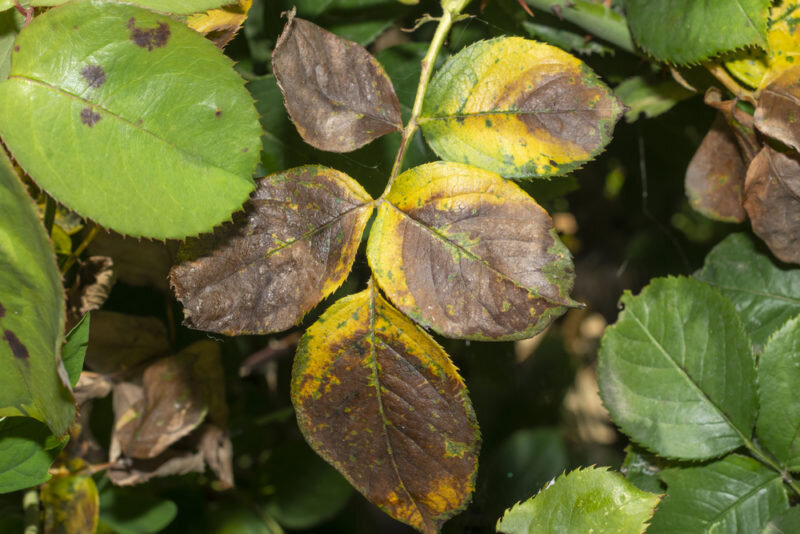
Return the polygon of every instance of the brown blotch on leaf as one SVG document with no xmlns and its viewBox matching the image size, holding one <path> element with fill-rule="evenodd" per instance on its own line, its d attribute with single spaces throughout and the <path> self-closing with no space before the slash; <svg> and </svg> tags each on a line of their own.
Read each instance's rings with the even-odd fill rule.
<svg viewBox="0 0 800 534">
<path fill-rule="evenodd" d="M 126 25 L 130 31 L 130 39 L 138 46 L 142 48 L 147 48 L 149 52 L 156 48 L 160 48 L 166 45 L 171 34 L 171 31 L 168 24 L 160 22 L 156 28 L 151 28 L 147 29 L 136 27 L 135 22 L 135 18 L 131 17 Z"/>
<path fill-rule="evenodd" d="M 221 109 L 217 109 L 215 112 L 215 117 L 221 117 L 222 113 L 222 111 Z"/>
<path fill-rule="evenodd" d="M 243 153 L 247 153 L 249 151 L 249 147 L 245 147 L 242 151 Z"/>
<path fill-rule="evenodd" d="M 20 48 L 18 45 L 14 47 L 14 51 L 17 52 L 21 51 L 20 50 Z"/>
<path fill-rule="evenodd" d="M 8 344 L 14 356 L 21 360 L 28 360 L 29 356 L 29 353 L 26 347 L 12 331 L 4 330 L 3 338 Z"/>
<path fill-rule="evenodd" d="M 5 315 L 5 309 L 1 303 L 0 305 L 0 318 L 3 318 Z"/>
<path fill-rule="evenodd" d="M 80 115 L 82 123 L 90 127 L 92 127 L 102 119 L 101 115 L 95 112 L 90 108 L 87 107 L 82 109 Z"/>
<path fill-rule="evenodd" d="M 721 112 L 724 116 L 738 144 L 743 159 L 746 166 L 754 158 L 761 148 L 761 143 L 756 134 L 753 116 L 738 108 L 736 100 L 723 100 L 723 94 L 718 88 L 712 87 L 707 92 L 704 99 L 705 103 Z"/>
<path fill-rule="evenodd" d="M 87 83 L 90 88 L 98 88 L 102 86 L 106 79 L 106 74 L 103 68 L 99 65 L 86 65 L 81 71 L 81 75 Z"/>
</svg>

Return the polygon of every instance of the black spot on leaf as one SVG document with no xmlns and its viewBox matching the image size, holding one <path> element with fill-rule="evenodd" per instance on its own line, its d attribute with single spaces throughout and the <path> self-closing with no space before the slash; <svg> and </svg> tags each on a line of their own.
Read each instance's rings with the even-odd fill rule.
<svg viewBox="0 0 800 534">
<path fill-rule="evenodd" d="M 222 110 L 218 109 L 215 112 L 215 116 L 218 117 L 220 117 L 222 114 Z"/>
<path fill-rule="evenodd" d="M 165 46 L 171 34 L 168 24 L 161 22 L 156 28 L 144 29 L 135 26 L 135 18 L 131 17 L 126 25 L 130 31 L 130 38 L 137 46 L 148 49 L 148 51 Z"/>
<path fill-rule="evenodd" d="M 101 115 L 95 112 L 90 108 L 86 108 L 82 109 L 81 114 L 81 122 L 89 127 L 93 127 L 96 123 L 100 121 Z"/>
<path fill-rule="evenodd" d="M 27 349 L 25 346 L 13 332 L 8 330 L 4 330 L 3 338 L 8 344 L 12 352 L 15 357 L 22 360 L 26 360 L 30 357 Z"/>
<path fill-rule="evenodd" d="M 106 78 L 106 74 L 103 68 L 99 65 L 87 65 L 81 70 L 81 74 L 90 88 L 98 88 L 102 86 Z"/>
</svg>

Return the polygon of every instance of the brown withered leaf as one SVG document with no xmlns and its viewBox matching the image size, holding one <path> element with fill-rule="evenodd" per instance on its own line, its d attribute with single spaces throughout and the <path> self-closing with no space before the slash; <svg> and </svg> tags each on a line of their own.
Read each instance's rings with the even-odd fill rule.
<svg viewBox="0 0 800 534">
<path fill-rule="evenodd" d="M 291 393 L 300 428 L 314 450 L 343 474 L 355 488 L 393 517 L 427 533 L 435 533 L 444 521 L 466 506 L 474 489 L 480 436 L 464 383 L 446 353 L 422 330 L 380 296 L 371 283 L 369 289 L 337 301 L 306 332 L 301 340 L 293 366 Z"/>
<path fill-rule="evenodd" d="M 399 103 L 390 79 L 378 61 L 361 46 L 337 36 L 308 21 L 294 17 L 294 9 L 288 16 L 288 21 L 276 44 L 272 57 L 273 72 L 284 97 L 287 109 L 302 138 L 317 149 L 335 152 L 350 152 L 383 135 L 403 129 Z"/>
<path fill-rule="evenodd" d="M 166 354 L 171 350 L 166 328 L 162 321 L 154 317 L 140 317 L 102 310 L 96 310 L 91 313 L 89 343 L 84 361 L 88 367 L 100 373 L 107 374 L 124 371 L 149 358 Z"/>
<path fill-rule="evenodd" d="M 227 488 L 233 487 L 233 468 L 232 464 L 233 454 L 233 447 L 229 436 L 223 429 L 215 425 L 207 424 L 202 427 L 200 432 L 199 449 L 203 456 L 205 462 L 212 471 L 217 475 L 222 487 Z"/>
<path fill-rule="evenodd" d="M 104 398 L 112 391 L 113 385 L 112 381 L 103 375 L 89 371 L 83 371 L 80 376 L 78 382 L 73 390 L 77 403 L 81 405 L 91 400 L 98 398 Z"/>
<path fill-rule="evenodd" d="M 776 257 L 785 262 L 800 264 L 800 157 L 795 153 L 789 154 L 778 152 L 766 145 L 752 162 L 748 170 L 745 185 L 744 206 L 751 220 L 754 232 L 765 242 Z"/>
<path fill-rule="evenodd" d="M 109 479 L 117 486 L 127 486 L 144 483 L 154 478 L 175 475 L 181 475 L 193 472 L 203 472 L 205 468 L 203 453 L 199 451 L 176 451 L 168 450 L 157 458 L 142 460 L 119 458 L 107 472 Z"/>
<path fill-rule="evenodd" d="M 161 359 L 146 368 L 142 376 L 141 387 L 134 384 L 122 383 L 116 385 L 114 399 L 115 423 L 114 431 L 122 455 L 139 459 L 148 459 L 156 457 L 177 441 L 199 426 L 208 413 L 212 396 L 224 390 L 223 375 L 221 367 L 219 344 L 210 340 L 201 340 L 184 349 L 178 354 Z"/>
<path fill-rule="evenodd" d="M 685 183 L 686 193 L 693 208 L 710 218 L 728 222 L 743 222 L 747 216 L 742 203 L 743 188 L 746 168 L 739 150 L 736 138 L 723 114 L 719 113 L 692 159 L 686 172 Z"/>
<path fill-rule="evenodd" d="M 70 331 L 86 313 L 100 308 L 107 298 L 116 280 L 116 276 L 112 258 L 103 256 L 92 256 L 81 263 L 74 283 L 67 293 L 67 318 L 64 332 Z"/>
<path fill-rule="evenodd" d="M 763 133 L 795 149 L 800 151 L 800 66 L 795 66 L 786 70 L 776 79 L 761 91 L 754 117 L 756 127 Z"/>
<path fill-rule="evenodd" d="M 761 143 L 758 138 L 755 128 L 753 116 L 738 108 L 736 100 L 723 100 L 723 94 L 719 88 L 711 87 L 707 92 L 705 96 L 705 103 L 721 112 L 725 117 L 739 145 L 745 164 L 749 164 L 761 148 Z"/>
<path fill-rule="evenodd" d="M 512 340 L 532 337 L 569 308 L 580 305 L 569 296 L 575 278 L 571 255 L 557 235 L 549 214 L 516 185 L 491 172 L 459 163 L 435 162 L 410 169 L 399 176 L 379 209 L 368 240 L 367 256 L 376 280 L 391 302 L 420 324 L 448 337 L 472 339 Z"/>
<path fill-rule="evenodd" d="M 304 166 L 261 178 L 244 212 L 234 217 L 234 223 L 221 226 L 213 234 L 187 240 L 179 255 L 180 263 L 171 270 L 170 280 L 176 296 L 184 306 L 185 324 L 193 328 L 233 335 L 282 331 L 294 325 L 319 302 L 334 291 L 348 276 L 365 226 L 372 211 L 371 198 L 357 182 L 344 173 L 320 166 Z"/>
</svg>

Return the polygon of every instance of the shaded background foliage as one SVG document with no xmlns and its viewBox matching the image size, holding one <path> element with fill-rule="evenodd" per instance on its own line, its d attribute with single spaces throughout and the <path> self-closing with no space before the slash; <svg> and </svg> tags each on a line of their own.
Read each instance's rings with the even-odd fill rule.
<svg viewBox="0 0 800 534">
<path fill-rule="evenodd" d="M 525 498 L 562 470 L 590 464 L 620 466 L 626 441 L 606 421 L 593 390 L 592 368 L 602 327 L 616 319 L 618 299 L 624 288 L 637 293 L 651 278 L 666 274 L 690 274 L 701 267 L 704 256 L 724 235 L 747 227 L 710 221 L 692 210 L 685 196 L 683 180 L 686 167 L 716 113 L 695 96 L 655 118 L 617 124 L 612 142 L 598 159 L 567 177 L 521 184 L 554 217 L 562 238 L 575 256 L 576 286 L 572 296 L 588 305 L 586 310 L 572 310 L 535 342 L 499 343 L 463 342 L 437 338 L 458 365 L 470 391 L 483 437 L 477 486 L 471 507 L 445 525 L 444 532 L 489 532 L 504 509 Z M 118 531 L 144 532 L 166 521 L 164 532 L 290 532 L 308 529 L 322 533 L 413 532 L 373 507 L 310 449 L 298 431 L 289 399 L 291 358 L 297 333 L 304 331 L 335 299 L 363 288 L 370 274 L 362 248 L 348 282 L 287 334 L 222 338 L 229 429 L 233 441 L 235 489 L 224 492 L 209 476 L 194 474 L 158 479 L 131 489 L 114 489 L 98 474 L 102 523 Z M 298 14 L 333 32 L 363 44 L 382 62 L 397 89 L 403 115 L 408 118 L 420 64 L 434 27 L 427 24 L 411 34 L 398 31 L 437 6 L 429 1 L 411 8 L 390 0 L 255 0 L 245 27 L 227 48 L 257 101 L 265 132 L 260 175 L 312 162 L 327 165 L 352 175 L 374 197 L 383 190 L 401 136 L 392 133 L 350 154 L 318 153 L 303 143 L 289 120 L 270 72 L 269 55 L 285 22 L 279 14 L 297 4 Z M 541 10 L 531 20 L 514 0 L 491 0 L 481 12 L 479 1 L 467 8 L 475 16 L 455 25 L 442 57 L 478 40 L 499 35 L 531 36 L 531 24 L 537 24 L 538 39 L 548 39 L 541 28 L 562 30 L 553 44 L 574 43 L 581 58 L 613 87 L 635 74 L 668 81 L 669 73 L 637 56 L 595 40 L 584 42 L 585 31 Z M 164 287 L 134 284 L 121 275 L 103 309 L 158 318 L 174 333 L 174 345 L 182 348 L 209 335 L 181 327 L 182 314 Z M 113 421 L 110 396 L 94 403 L 88 428 L 106 449 Z M 6 531 L 20 530 L 19 494 L 0 495 L 0 525 Z M 406 167 L 436 159 L 417 135 Z M 163 283 L 170 261 L 143 268 Z M 151 259 L 141 246 L 129 240 L 124 244 Z M 94 253 L 105 250 L 98 240 Z"/>
</svg>

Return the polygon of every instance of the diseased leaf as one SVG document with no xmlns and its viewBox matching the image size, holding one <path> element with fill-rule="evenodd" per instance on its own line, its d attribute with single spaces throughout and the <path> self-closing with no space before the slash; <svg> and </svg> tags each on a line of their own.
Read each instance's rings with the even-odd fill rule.
<svg viewBox="0 0 800 534">
<path fill-rule="evenodd" d="M 751 219 L 753 230 L 769 247 L 773 254 L 782 261 L 792 263 L 800 263 L 800 157 L 795 153 L 781 153 L 765 145 L 748 168 L 745 184 L 744 207 Z"/>
<path fill-rule="evenodd" d="M 93 479 L 87 474 L 68 474 L 54 477 L 42 486 L 40 496 L 44 513 L 44 524 L 43 533 L 48 534 L 75 534 L 94 533 L 97 527 L 99 516 L 99 500 L 97 488 Z"/>
<path fill-rule="evenodd" d="M 792 317 L 800 313 L 800 269 L 787 270 L 776 266 L 770 257 L 756 250 L 754 241 L 748 234 L 732 234 L 722 241 L 707 255 L 703 268 L 694 274 L 694 277 L 712 286 L 734 303 L 758 353 L 770 335 Z"/>
<path fill-rule="evenodd" d="M 795 472 L 800 472 L 800 405 L 797 398 L 797 393 L 800 389 L 800 314 L 784 325 L 771 336 L 759 358 L 758 369 L 759 393 L 760 406 L 756 426 L 757 435 L 781 466 Z"/>
<path fill-rule="evenodd" d="M 635 122 L 642 114 L 647 118 L 656 117 L 671 109 L 678 103 L 694 95 L 694 94 L 670 78 L 658 81 L 650 80 L 642 76 L 635 76 L 627 79 L 614 88 L 614 92 L 624 106 L 629 109 L 625 112 L 625 118 L 628 123 Z"/>
<path fill-rule="evenodd" d="M 704 98 L 705 103 L 721 112 L 726 118 L 731 129 L 736 138 L 743 158 L 746 164 L 749 164 L 759 151 L 763 144 L 756 131 L 753 116 L 740 109 L 738 105 L 738 101 L 734 99 L 728 100 L 723 100 L 723 94 L 717 87 L 710 87 Z"/>
<path fill-rule="evenodd" d="M 800 506 L 796 505 L 787 511 L 771 519 L 765 526 L 761 534 L 792 534 L 800 531 Z"/>
<path fill-rule="evenodd" d="M 0 84 L 0 135 L 18 162 L 44 190 L 71 209 L 123 234 L 163 239 L 184 237 L 206 231 L 227 219 L 245 201 L 254 184 L 251 177 L 257 166 L 261 130 L 252 100 L 228 58 L 201 36 L 174 20 L 131 5 L 95 0 L 78 0 L 43 13 L 21 32 L 15 44 L 10 78 Z"/>
<path fill-rule="evenodd" d="M 65 342 L 62 348 L 62 357 L 66 372 L 72 387 L 75 387 L 80 377 L 88 344 L 90 331 L 90 315 L 86 314 L 78 323 L 67 335 Z"/>
<path fill-rule="evenodd" d="M 187 18 L 186 23 L 189 27 L 203 34 L 215 44 L 218 48 L 222 49 L 231 41 L 242 26 L 247 17 L 253 0 L 237 0 L 228 5 L 202 13 L 195 14 Z"/>
<path fill-rule="evenodd" d="M 12 51 L 16 37 L 24 22 L 24 17 L 14 9 L 9 8 L 13 6 L 13 0 L 10 6 L 4 11 L 0 10 L 0 80 L 6 79 L 10 71 Z"/>
<path fill-rule="evenodd" d="M 664 469 L 661 476 L 668 486 L 667 494 L 658 508 L 646 534 L 673 534 L 679 532 L 759 532 L 769 519 L 788 508 L 788 502 L 780 474 L 764 466 L 752 458 L 734 454 L 708 465 L 699 467 Z"/>
<path fill-rule="evenodd" d="M 566 174 L 598 155 L 610 140 L 614 125 L 623 113 L 623 107 L 612 93 L 586 65 L 573 56 L 553 46 L 516 37 L 502 37 L 472 44 L 449 59 L 433 78 L 426 95 L 419 123 L 429 144 L 442 159 L 474 165 L 508 177 L 543 177 Z"/>
<path fill-rule="evenodd" d="M 51 465 L 66 444 L 66 438 L 61 441 L 54 438 L 47 426 L 40 422 L 31 418 L 21 417 L 0 418 L 0 494 L 38 485 L 46 481 L 50 478 L 48 471 Z"/>
<path fill-rule="evenodd" d="M 0 370 L 0 416 L 29 416 L 46 423 L 56 436 L 64 435 L 75 416 L 75 404 L 60 356 L 65 316 L 64 293 L 53 249 L 37 214 L 34 204 L 16 174 L 4 150 L 0 149 L 0 253 Z"/>
<path fill-rule="evenodd" d="M 91 256 L 80 262 L 73 285 L 67 290 L 67 309 L 66 328 L 70 330 L 85 316 L 90 312 L 98 309 L 102 306 L 108 297 L 112 288 L 116 281 L 116 270 L 112 258 L 105 256 Z"/>
<path fill-rule="evenodd" d="M 719 2 L 698 2 L 694 0 L 626 0 L 625 5 L 627 17 L 634 39 L 644 51 L 661 61 L 677 64 L 697 63 L 721 53 L 752 45 L 767 47 L 767 22 L 771 0 L 734 0 Z"/>
<path fill-rule="evenodd" d="M 350 152 L 385 134 L 402 129 L 399 103 L 390 80 L 381 66 L 362 46 L 339 37 L 308 21 L 294 17 L 292 12 L 272 55 L 273 72 L 283 93 L 287 109 L 300 134 L 306 142 L 318 149 L 335 152 Z"/>
<path fill-rule="evenodd" d="M 146 8 L 167 13 L 182 14 L 189 14 L 216 8 L 226 5 L 231 0 L 130 0 L 130 3 Z M 53 6 L 63 4 L 69 0 L 30 0 L 30 6 Z"/>
<path fill-rule="evenodd" d="M 543 532 L 590 532 L 594 534 L 613 534 L 617 533 L 642 534 L 647 528 L 647 523 L 660 499 L 659 496 L 640 490 L 617 473 L 611 472 L 604 468 L 591 467 L 573 471 L 560 477 L 530 499 L 507 510 L 497 524 L 497 532 L 508 534 L 533 534 Z"/>
<path fill-rule="evenodd" d="M 754 117 L 756 127 L 763 133 L 795 149 L 800 151 L 800 106 L 798 102 L 800 98 L 800 66 L 796 66 L 782 72 L 776 79 L 761 91 Z"/>
<path fill-rule="evenodd" d="M 431 338 L 382 298 L 371 284 L 370 289 L 337 301 L 307 331 L 301 340 L 292 370 L 292 398 L 300 428 L 313 449 L 342 473 L 355 488 L 393 517 L 427 533 L 435 533 L 443 522 L 466 506 L 474 489 L 479 443 L 479 431 L 464 383 L 447 355 Z"/>
<path fill-rule="evenodd" d="M 186 322 L 189 327 L 232 335 L 282 331 L 296 324 L 304 315 L 342 284 L 350 271 L 366 224 L 372 212 L 371 198 L 356 181 L 339 171 L 319 166 L 304 166 L 261 178 L 244 214 L 236 215 L 234 223 L 222 226 L 212 235 L 188 240 L 179 252 L 180 263 L 171 270 L 170 279 L 177 298 L 183 303 Z"/>
<path fill-rule="evenodd" d="M 519 339 L 533 336 L 576 303 L 569 296 L 574 277 L 571 255 L 558 238 L 551 219 L 539 205 L 516 185 L 491 172 L 456 163 L 436 162 L 411 169 L 400 175 L 380 207 L 368 241 L 367 256 L 377 282 L 396 306 L 420 324 L 448 337 L 472 339 Z"/>
<path fill-rule="evenodd" d="M 170 346 L 166 328 L 162 321 L 153 317 L 143 317 L 102 310 L 91 311 L 90 341 L 86 351 L 85 360 L 87 366 L 100 373 L 113 373 L 126 370 L 149 358 L 168 354 Z"/>
<path fill-rule="evenodd" d="M 736 138 L 723 115 L 719 114 L 694 155 L 686 172 L 685 183 L 686 193 L 693 208 L 707 217 L 727 222 L 743 222 L 747 216 L 742 203 L 743 190 L 746 167 L 739 150 Z"/>
<path fill-rule="evenodd" d="M 747 334 L 733 305 L 715 290 L 693 279 L 681 278 L 654 279 L 637 297 L 626 291 L 620 300 L 623 309 L 616 324 L 606 330 L 599 353 L 598 382 L 601 397 L 613 420 L 632 439 L 663 457 L 698 460 L 716 457 L 741 446 L 751 435 L 757 409 L 755 361 Z"/>
</svg>

